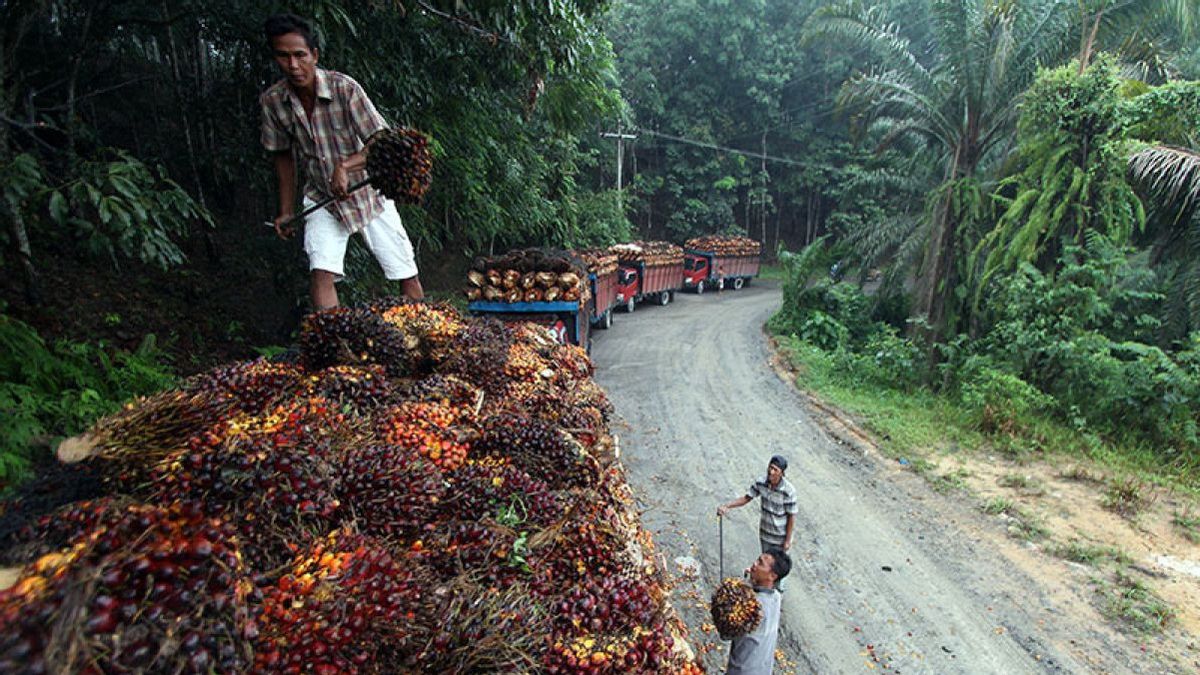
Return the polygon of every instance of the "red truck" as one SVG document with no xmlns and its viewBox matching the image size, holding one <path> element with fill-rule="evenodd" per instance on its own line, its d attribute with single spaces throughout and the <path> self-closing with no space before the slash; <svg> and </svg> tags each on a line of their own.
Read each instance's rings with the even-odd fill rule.
<svg viewBox="0 0 1200 675">
<path fill-rule="evenodd" d="M 685 249 L 685 256 L 683 274 L 683 284 L 685 288 L 694 288 L 699 295 L 707 289 L 720 289 L 731 285 L 733 289 L 740 289 L 760 272 L 761 255 L 722 255 L 709 251 Z"/>
<path fill-rule="evenodd" d="M 609 329 L 612 324 L 612 313 L 618 302 L 618 270 L 614 270 L 604 274 L 589 273 L 589 281 L 592 293 L 590 321 L 592 325 L 602 329 Z"/>
<path fill-rule="evenodd" d="M 624 305 L 627 312 L 633 312 L 636 304 L 651 298 L 660 305 L 667 305 L 671 300 L 675 292 L 681 288 L 683 276 L 683 263 L 647 266 L 646 262 L 621 262 L 619 269 L 617 283 L 617 304 Z"/>
</svg>

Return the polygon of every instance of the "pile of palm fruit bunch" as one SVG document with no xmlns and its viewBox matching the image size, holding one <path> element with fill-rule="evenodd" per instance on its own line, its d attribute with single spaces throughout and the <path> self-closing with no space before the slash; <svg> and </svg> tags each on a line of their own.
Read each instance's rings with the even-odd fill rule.
<svg viewBox="0 0 1200 675">
<path fill-rule="evenodd" d="M 311 314 L 303 324 L 298 358 L 239 362 L 191 377 L 176 389 L 136 400 L 59 448 L 60 456 L 93 474 L 100 494 L 84 501 L 46 505 L 0 544 L 19 571 L 13 584 L 0 592 L 0 673 L 419 673 L 518 672 L 568 674 L 701 673 L 672 606 L 651 537 L 642 526 L 608 425 L 612 407 L 592 379 L 593 366 L 579 347 L 561 345 L 530 326 L 464 317 L 447 305 L 387 301 Z"/>
<path fill-rule="evenodd" d="M 384 130 L 375 134 L 369 141 L 366 168 L 371 185 L 386 197 L 402 204 L 419 204 L 430 186 L 432 179 L 432 156 L 430 152 L 428 138 L 421 132 L 405 127 L 399 127 Z"/>
<path fill-rule="evenodd" d="M 536 249 L 523 249 L 492 257 L 483 257 L 475 260 L 467 274 L 467 284 L 463 291 L 469 301 L 478 300 L 513 303 L 522 302 L 587 301 L 590 293 L 587 281 L 588 268 L 576 255 L 560 250 Z"/>
<path fill-rule="evenodd" d="M 719 255 L 738 256 L 758 256 L 761 251 L 761 243 L 749 237 L 741 236 L 710 235 L 689 239 L 684 245 L 688 249 L 715 253 Z"/>
<path fill-rule="evenodd" d="M 602 276 L 616 271 L 618 264 L 618 256 L 606 249 L 589 248 L 587 249 L 577 249 L 572 251 L 585 265 L 589 273 Z"/>
<path fill-rule="evenodd" d="M 617 256 L 622 263 L 644 263 L 647 267 L 679 265 L 683 263 L 683 249 L 675 244 L 663 241 L 635 241 L 628 243 L 617 244 L 610 247 L 610 251 Z"/>
<path fill-rule="evenodd" d="M 713 623 L 722 639 L 730 640 L 747 635 L 757 628 L 762 619 L 762 608 L 752 587 L 744 581 L 736 578 L 725 578 L 714 592 L 710 605 L 710 609 Z"/>
</svg>

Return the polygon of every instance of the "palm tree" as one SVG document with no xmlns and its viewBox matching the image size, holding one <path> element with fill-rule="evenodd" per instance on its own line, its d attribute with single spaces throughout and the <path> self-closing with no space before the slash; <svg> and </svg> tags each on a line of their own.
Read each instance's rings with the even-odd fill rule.
<svg viewBox="0 0 1200 675">
<path fill-rule="evenodd" d="M 927 321 L 927 338 L 937 341 L 959 327 L 964 257 L 990 218 L 988 195 L 1013 147 L 1020 95 L 1032 84 L 1040 68 L 1062 65 L 1074 56 L 1084 69 L 1098 49 L 1143 46 L 1168 28 L 1176 38 L 1191 34 L 1200 11 L 1192 0 L 931 0 L 926 41 L 913 45 L 889 13 L 891 3 L 844 0 L 815 13 L 806 26 L 807 38 L 832 38 L 872 52 L 880 64 L 843 84 L 841 104 L 862 111 L 883 135 L 883 148 L 903 139 L 917 142 L 936 163 L 940 177 L 916 226 L 892 228 L 905 236 L 899 250 L 921 250 L 912 314 Z"/>
<path fill-rule="evenodd" d="M 863 110 L 877 127 L 885 129 L 884 145 L 904 138 L 917 140 L 936 160 L 941 178 L 928 203 L 927 214 L 911 235 L 924 241 L 913 307 L 915 316 L 928 322 L 928 337 L 936 341 L 958 326 L 959 314 L 957 295 L 961 258 L 985 215 L 987 182 L 1011 145 L 1019 96 L 1033 80 L 1040 65 L 1060 62 L 1071 50 L 1073 15 L 1062 2 L 1018 2 L 1014 0 L 934 0 L 931 4 L 928 44 L 911 44 L 896 23 L 889 22 L 886 5 L 851 1 L 833 5 L 815 14 L 807 27 L 809 35 L 839 39 L 871 50 L 881 59 L 882 67 L 862 73 L 843 85 L 842 104 Z"/>
</svg>

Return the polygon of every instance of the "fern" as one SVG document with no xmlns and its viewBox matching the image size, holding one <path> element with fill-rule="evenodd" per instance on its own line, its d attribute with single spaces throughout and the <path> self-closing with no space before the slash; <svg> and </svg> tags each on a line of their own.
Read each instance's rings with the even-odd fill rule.
<svg viewBox="0 0 1200 675">
<path fill-rule="evenodd" d="M 109 350 L 102 345 L 65 341 L 49 345 L 29 325 L 0 314 L 0 478 L 0 487 L 14 483 L 27 474 L 34 457 L 31 448 L 35 441 L 78 433 L 98 418 L 115 411 L 125 400 L 165 388 L 173 384 L 175 378 L 151 335 L 133 352 Z"/>
</svg>

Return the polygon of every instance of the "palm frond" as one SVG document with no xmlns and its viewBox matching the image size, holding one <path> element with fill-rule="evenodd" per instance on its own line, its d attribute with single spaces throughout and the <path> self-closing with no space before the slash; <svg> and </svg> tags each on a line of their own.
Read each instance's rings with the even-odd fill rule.
<svg viewBox="0 0 1200 675">
<path fill-rule="evenodd" d="M 1129 172 L 1135 183 L 1158 201 L 1158 208 L 1175 212 L 1177 221 L 1187 218 L 1195 211 L 1200 195 L 1200 153 L 1191 149 L 1172 146 L 1159 145 L 1145 148 L 1131 156 L 1128 163 Z"/>
</svg>

